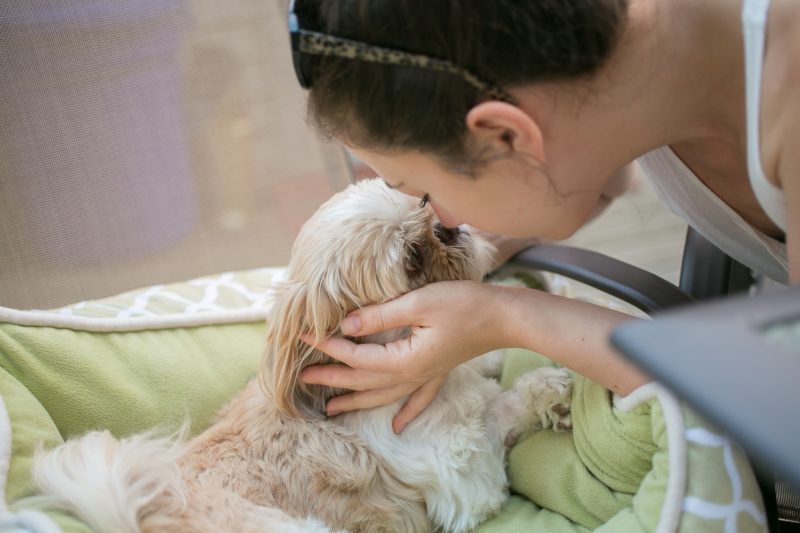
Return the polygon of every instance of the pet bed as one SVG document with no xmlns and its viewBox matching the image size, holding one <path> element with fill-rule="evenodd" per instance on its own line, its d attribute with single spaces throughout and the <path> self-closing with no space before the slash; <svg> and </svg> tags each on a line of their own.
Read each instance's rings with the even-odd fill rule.
<svg viewBox="0 0 800 533">
<path fill-rule="evenodd" d="M 215 412 L 253 376 L 261 355 L 269 297 L 266 287 L 284 272 L 279 269 L 258 269 L 137 290 L 94 302 L 84 302 L 53 311 L 22 311 L 0 308 L 0 488 L 0 531 L 87 532 L 91 530 L 69 515 L 40 512 L 29 472 L 35 447 L 41 441 L 47 448 L 92 429 L 107 428 L 119 436 L 158 426 L 174 430 L 189 416 L 193 435 L 208 426 Z M 656 384 L 646 385 L 625 398 L 614 398 L 593 382 L 577 377 L 573 397 L 574 432 L 566 433 L 540 432 L 523 436 L 509 454 L 509 475 L 514 493 L 501 514 L 477 528 L 482 532 L 546 531 L 550 533 L 596 531 L 627 533 L 658 531 L 702 532 L 765 531 L 764 513 L 755 479 L 742 453 L 724 437 Z M 517 375 L 549 361 L 528 351 L 509 350 L 502 383 L 507 387 Z"/>
</svg>

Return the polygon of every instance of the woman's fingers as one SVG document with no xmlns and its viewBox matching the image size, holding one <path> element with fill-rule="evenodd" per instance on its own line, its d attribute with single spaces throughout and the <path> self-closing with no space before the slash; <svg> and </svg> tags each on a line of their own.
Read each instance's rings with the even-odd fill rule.
<svg viewBox="0 0 800 533">
<path fill-rule="evenodd" d="M 396 372 L 402 370 L 402 364 L 403 352 L 408 341 L 403 339 L 385 345 L 373 344 L 359 344 L 341 337 L 328 337 L 315 344 L 314 339 L 305 336 L 301 339 L 308 344 L 312 345 L 331 357 L 351 367 L 366 370 L 385 372 Z"/>
<path fill-rule="evenodd" d="M 413 324 L 412 314 L 414 297 L 410 293 L 387 303 L 365 307 L 351 313 L 340 323 L 340 329 L 344 335 L 357 336 L 363 336 L 378 333 L 391 329 L 405 327 Z"/>
<path fill-rule="evenodd" d="M 391 374 L 352 368 L 343 364 L 326 364 L 307 367 L 301 373 L 300 379 L 303 383 L 323 385 L 336 388 L 348 389 L 356 391 L 365 391 L 371 389 L 387 388 L 397 384 L 397 378 Z"/>
<path fill-rule="evenodd" d="M 398 434 L 430 404 L 435 398 L 446 377 L 447 376 L 441 376 L 430 380 L 424 384 L 411 395 L 405 404 L 393 419 L 392 426 L 394 432 Z"/>
<path fill-rule="evenodd" d="M 358 344 L 342 336 L 333 336 L 320 340 L 304 336 L 301 340 L 327 354 L 341 364 L 321 365 L 304 369 L 301 378 L 303 382 L 329 386 L 355 391 L 330 400 L 328 408 L 330 414 L 385 405 L 411 395 L 393 420 L 393 429 L 399 432 L 433 401 L 449 370 L 471 355 L 468 349 L 464 349 L 463 320 L 452 318 L 454 306 L 464 315 L 470 316 L 483 311 L 479 307 L 464 309 L 464 302 L 474 302 L 475 290 L 484 290 L 478 282 L 443 282 L 418 289 L 387 303 L 366 307 L 353 312 L 340 325 L 341 333 L 348 336 L 365 336 L 383 331 L 411 326 L 411 331 L 408 336 L 385 345 L 375 344 Z M 482 335 L 480 321 L 469 320 L 478 339 Z M 436 350 L 435 346 L 446 346 L 449 350 Z"/>
<path fill-rule="evenodd" d="M 363 409 L 367 409 L 390 404 L 397 401 L 411 393 L 414 389 L 416 385 L 406 384 L 401 384 L 385 389 L 376 389 L 351 393 L 332 398 L 327 404 L 326 409 L 328 416 L 333 416 L 345 412 Z"/>
</svg>

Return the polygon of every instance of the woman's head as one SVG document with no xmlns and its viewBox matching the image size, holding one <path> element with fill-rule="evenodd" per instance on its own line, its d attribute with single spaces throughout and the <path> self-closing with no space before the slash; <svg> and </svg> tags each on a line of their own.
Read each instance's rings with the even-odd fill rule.
<svg viewBox="0 0 800 533">
<path fill-rule="evenodd" d="M 438 0 L 328 0 L 299 2 L 301 24 L 304 28 L 373 45 L 420 54 L 447 61 L 470 72 L 487 83 L 504 89 L 540 82 L 566 81 L 592 77 L 609 58 L 624 23 L 628 0 Z M 449 165 L 465 169 L 480 161 L 480 154 L 472 153 L 467 145 L 466 117 L 469 110 L 488 96 L 460 76 L 427 68 L 400 66 L 328 56 L 305 56 L 314 80 L 309 95 L 309 115 L 316 128 L 325 135 L 365 149 L 387 152 L 414 150 L 435 156 Z"/>
<path fill-rule="evenodd" d="M 555 187 L 539 168 L 545 161 L 541 148 L 543 134 L 524 108 L 499 101 L 496 93 L 534 85 L 590 82 L 612 54 L 626 19 L 628 0 L 469 0 L 463 1 L 397 0 L 337 0 L 301 2 L 296 6 L 302 28 L 376 46 L 444 60 L 464 73 L 315 54 L 302 54 L 303 69 L 310 74 L 309 119 L 323 135 L 344 142 L 393 185 L 410 194 L 430 193 L 434 208 L 451 223 L 466 222 L 486 230 L 513 236 L 531 235 L 554 238 L 565 237 L 577 228 L 593 209 L 598 193 L 560 198 L 560 190 L 571 191 L 573 183 Z M 491 181 L 472 178 L 491 174 Z"/>
</svg>

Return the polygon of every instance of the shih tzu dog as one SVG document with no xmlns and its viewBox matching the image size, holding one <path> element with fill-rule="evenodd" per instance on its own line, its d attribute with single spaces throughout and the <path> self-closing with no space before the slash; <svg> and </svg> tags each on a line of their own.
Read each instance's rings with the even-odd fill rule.
<svg viewBox="0 0 800 533">
<path fill-rule="evenodd" d="M 146 434 L 116 440 L 107 432 L 93 432 L 39 455 L 33 474 L 47 505 L 75 514 L 97 531 L 118 533 L 139 531 L 248 532 L 338 531 L 377 532 L 467 531 L 500 510 L 508 494 L 505 461 L 508 445 L 523 431 L 569 426 L 570 376 L 564 369 L 541 369 L 521 376 L 510 391 L 502 392 L 496 379 L 503 354 L 487 354 L 453 369 L 432 404 L 399 435 L 394 433 L 390 422 L 402 403 L 330 417 L 323 416 L 326 400 L 344 391 L 300 383 L 299 374 L 305 367 L 334 361 L 299 338 L 304 335 L 319 339 L 338 333 L 338 326 L 348 312 L 369 304 L 388 301 L 425 284 L 448 280 L 480 280 L 490 268 L 494 248 L 473 232 L 446 229 L 436 222 L 432 209 L 374 179 L 356 183 L 326 202 L 302 228 L 294 245 L 286 280 L 278 286 L 268 322 L 267 345 L 258 377 L 225 407 L 212 426 L 188 442 Z M 398 330 L 355 341 L 386 343 L 408 334 L 408 330 Z"/>
</svg>

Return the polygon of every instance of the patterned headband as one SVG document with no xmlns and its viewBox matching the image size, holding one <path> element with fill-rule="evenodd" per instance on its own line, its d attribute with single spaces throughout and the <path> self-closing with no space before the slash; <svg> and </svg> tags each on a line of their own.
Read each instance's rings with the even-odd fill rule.
<svg viewBox="0 0 800 533">
<path fill-rule="evenodd" d="M 514 98 L 500 88 L 485 82 L 468 70 L 458 66 L 449 61 L 434 58 L 424 55 L 376 46 L 361 42 L 346 39 L 322 33 L 299 29 L 291 32 L 298 37 L 298 47 L 300 52 L 312 55 L 332 56 L 349 59 L 353 59 L 389 65 L 408 66 L 428 69 L 453 74 L 462 78 L 468 83 L 492 99 L 516 104 Z"/>
</svg>

